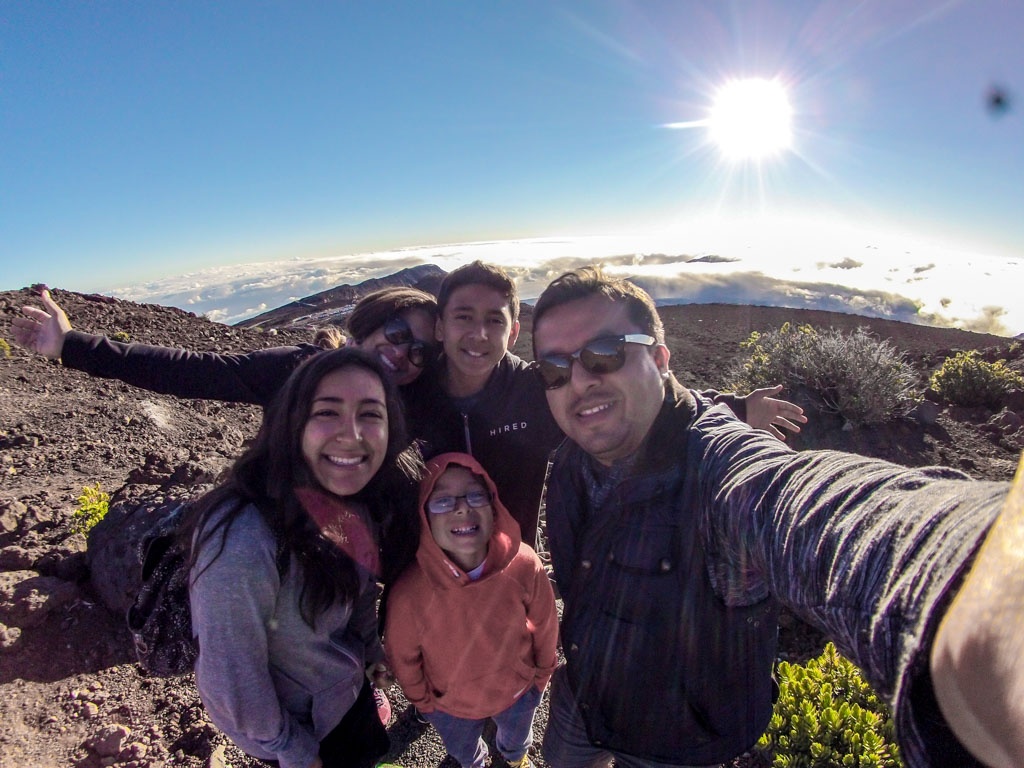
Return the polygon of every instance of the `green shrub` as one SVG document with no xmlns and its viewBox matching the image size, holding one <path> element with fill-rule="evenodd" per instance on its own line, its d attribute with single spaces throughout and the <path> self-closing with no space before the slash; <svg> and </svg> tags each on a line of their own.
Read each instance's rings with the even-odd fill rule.
<svg viewBox="0 0 1024 768">
<path fill-rule="evenodd" d="M 790 390 L 803 388 L 821 411 L 839 414 L 852 425 L 883 423 L 905 414 L 911 405 L 917 374 L 890 342 L 877 339 L 862 327 L 847 335 L 834 328 L 823 332 L 808 325 L 795 327 L 786 322 L 780 329 L 764 333 L 754 332 L 741 346 L 750 356 L 733 371 L 732 379 L 737 390 L 747 390 L 782 383 Z"/>
<path fill-rule="evenodd" d="M 4 338 L 0 337 L 0 352 L 2 352 L 5 357 L 10 358 L 11 356 L 11 348 L 8 342 Z"/>
<path fill-rule="evenodd" d="M 931 388 L 938 392 L 944 400 L 958 405 L 969 406 L 985 405 L 994 408 L 998 408 L 1005 393 L 1012 388 L 1024 388 L 1024 377 L 1006 367 L 1004 359 L 991 363 L 983 360 L 977 350 L 969 350 L 946 359 L 940 369 L 933 374 L 930 381 Z"/>
<path fill-rule="evenodd" d="M 109 495 L 101 490 L 98 482 L 94 487 L 87 486 L 83 488 L 82 493 L 78 498 L 79 508 L 73 513 L 72 528 L 76 533 L 88 534 L 91 529 L 104 518 L 108 510 Z"/>
<path fill-rule="evenodd" d="M 130 336 L 126 332 L 122 331 L 117 331 L 109 337 L 114 341 L 125 343 L 130 342 Z"/>
<path fill-rule="evenodd" d="M 894 735 L 894 726 L 887 707 L 862 678 L 859 670 L 849 661 L 840 655 L 832 643 L 828 643 L 820 656 L 803 666 L 781 662 L 777 671 L 780 693 L 768 728 L 755 749 L 771 761 L 772 768 L 831 768 L 838 766 L 897 768 L 902 765 Z"/>
</svg>

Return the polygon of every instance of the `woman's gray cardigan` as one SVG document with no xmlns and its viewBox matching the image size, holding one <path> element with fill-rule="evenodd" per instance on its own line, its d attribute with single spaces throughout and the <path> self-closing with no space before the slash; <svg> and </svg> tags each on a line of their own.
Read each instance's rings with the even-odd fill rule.
<svg viewBox="0 0 1024 768">
<path fill-rule="evenodd" d="M 242 749 L 256 758 L 279 761 L 282 768 L 307 768 L 318 755 L 319 743 L 340 721 L 355 700 L 365 680 L 364 665 L 384 659 L 376 628 L 376 584 L 365 570 L 358 568 L 362 586 L 355 604 L 335 604 L 318 616 L 313 629 L 300 616 L 301 570 L 293 557 L 282 577 L 277 568 L 277 541 L 255 507 L 249 504 L 233 521 L 220 554 L 220 531 L 203 548 L 193 570 L 190 594 L 192 625 L 201 650 L 195 667 L 197 688 L 211 720 Z"/>
</svg>

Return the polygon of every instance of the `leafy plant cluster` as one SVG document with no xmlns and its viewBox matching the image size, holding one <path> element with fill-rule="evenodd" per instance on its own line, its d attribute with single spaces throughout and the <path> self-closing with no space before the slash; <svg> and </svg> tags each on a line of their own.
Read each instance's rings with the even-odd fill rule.
<svg viewBox="0 0 1024 768">
<path fill-rule="evenodd" d="M 983 405 L 993 408 L 998 408 L 1006 392 L 1012 388 L 1024 388 L 1024 377 L 1006 366 L 1004 359 L 991 363 L 981 358 L 977 350 L 961 351 L 954 356 L 945 360 L 940 368 L 931 376 L 930 385 L 945 401 L 964 406 L 974 406 Z"/>
<path fill-rule="evenodd" d="M 885 423 L 904 414 L 909 410 L 918 378 L 913 368 L 889 341 L 876 339 L 863 326 L 848 335 L 836 329 L 820 330 L 808 325 L 794 326 L 787 322 L 777 330 L 762 333 L 754 332 L 741 346 L 750 355 L 734 372 L 734 385 L 741 391 L 782 383 L 789 389 L 803 388 L 823 412 L 838 413 L 852 425 Z"/>
<path fill-rule="evenodd" d="M 109 495 L 101 490 L 98 482 L 96 485 L 83 487 L 82 493 L 78 498 L 79 507 L 74 512 L 72 518 L 72 528 L 74 532 L 86 534 L 103 519 L 108 510 Z"/>
<path fill-rule="evenodd" d="M 832 643 L 828 643 L 821 655 L 804 666 L 782 662 L 777 669 L 780 692 L 769 726 L 755 748 L 771 761 L 773 768 L 833 768 L 837 766 L 863 768 L 899 768 L 903 765 L 894 736 L 894 725 L 887 707 L 862 678 L 859 670 L 849 661 L 840 655 Z"/>
</svg>

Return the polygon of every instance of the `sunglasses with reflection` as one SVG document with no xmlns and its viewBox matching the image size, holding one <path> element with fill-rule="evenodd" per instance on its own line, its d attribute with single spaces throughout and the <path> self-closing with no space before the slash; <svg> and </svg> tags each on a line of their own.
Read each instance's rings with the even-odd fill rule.
<svg viewBox="0 0 1024 768">
<path fill-rule="evenodd" d="M 383 325 L 383 335 L 388 342 L 393 345 L 408 345 L 407 358 L 412 365 L 422 368 L 434 361 L 438 353 L 438 345 L 434 343 L 416 339 L 413 334 L 407 322 L 400 316 L 393 316 Z"/>
<path fill-rule="evenodd" d="M 614 336 L 603 336 L 589 341 L 573 353 L 565 354 L 548 354 L 537 359 L 532 365 L 547 390 L 559 389 L 570 381 L 572 373 L 572 363 L 576 362 L 589 372 L 597 375 L 614 373 L 622 368 L 626 360 L 626 344 L 635 344 L 650 346 L 656 344 L 656 338 L 646 334 L 625 334 Z"/>
</svg>

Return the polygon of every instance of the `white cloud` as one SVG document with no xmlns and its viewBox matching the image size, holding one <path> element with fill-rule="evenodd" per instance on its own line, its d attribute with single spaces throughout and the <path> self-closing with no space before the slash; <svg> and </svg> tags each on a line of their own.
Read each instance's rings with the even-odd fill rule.
<svg viewBox="0 0 1024 768">
<path fill-rule="evenodd" d="M 840 261 L 832 263 L 819 262 L 817 265 L 819 269 L 830 268 L 847 270 L 854 269 L 864 266 L 863 262 L 847 257 Z"/>
<path fill-rule="evenodd" d="M 534 299 L 553 278 L 574 267 L 600 262 L 612 274 L 633 277 L 662 300 L 743 303 L 824 309 L 940 325 L 994 329 L 1011 334 L 1024 331 L 1024 309 L 1017 286 L 1024 284 L 1024 261 L 851 228 L 818 228 L 782 221 L 760 230 L 755 225 L 702 230 L 696 227 L 653 233 L 575 237 L 557 237 L 413 247 L 393 251 L 226 266 L 109 291 L 127 299 L 182 307 L 231 324 L 300 298 L 346 283 L 356 283 L 424 263 L 434 263 L 447 271 L 478 258 L 505 266 L 515 277 L 523 299 Z M 795 274 L 817 274 L 817 280 L 796 281 Z"/>
</svg>

